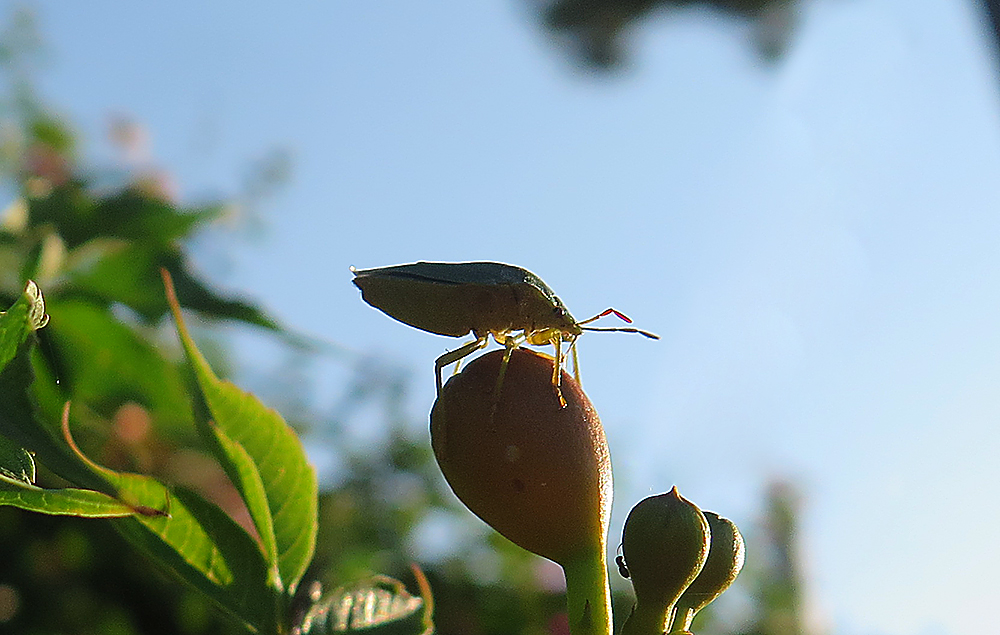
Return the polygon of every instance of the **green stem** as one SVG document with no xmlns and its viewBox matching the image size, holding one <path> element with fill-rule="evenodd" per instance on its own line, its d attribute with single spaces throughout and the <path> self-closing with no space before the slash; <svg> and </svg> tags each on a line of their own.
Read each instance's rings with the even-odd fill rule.
<svg viewBox="0 0 1000 635">
<path fill-rule="evenodd" d="M 567 603 L 570 631 L 572 635 L 611 635 L 610 591 L 604 545 L 599 549 L 563 564 L 567 590 Z"/>
<path fill-rule="evenodd" d="M 694 608 L 683 605 L 679 605 L 676 610 L 670 630 L 670 633 L 688 633 L 694 617 L 697 612 Z"/>
<path fill-rule="evenodd" d="M 622 635 L 662 635 L 665 631 L 672 615 L 673 606 L 665 607 L 661 605 L 654 605 L 637 603 L 623 625 Z"/>
</svg>

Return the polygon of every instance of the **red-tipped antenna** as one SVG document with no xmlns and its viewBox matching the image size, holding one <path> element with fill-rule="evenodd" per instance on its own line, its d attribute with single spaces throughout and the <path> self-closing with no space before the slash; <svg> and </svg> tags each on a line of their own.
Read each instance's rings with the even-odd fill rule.
<svg viewBox="0 0 1000 635">
<path fill-rule="evenodd" d="M 611 327 L 581 327 L 581 330 L 590 331 L 613 331 L 631 333 L 636 333 L 652 339 L 661 339 L 658 335 L 652 333 L 644 330 L 630 327 L 617 327 L 619 328 Z"/>
<path fill-rule="evenodd" d="M 613 314 L 630 325 L 632 321 L 629 317 L 613 308 L 609 308 L 593 317 L 577 323 L 578 327 L 595 321 L 608 315 Z"/>
<path fill-rule="evenodd" d="M 627 316 L 613 308 L 609 308 L 593 317 L 577 323 L 581 330 L 592 331 L 613 331 L 633 333 L 637 333 L 652 339 L 660 339 L 658 335 L 640 329 L 629 327 L 584 327 L 583 325 L 593 322 L 603 317 L 613 314 L 630 325 L 633 321 Z"/>
</svg>

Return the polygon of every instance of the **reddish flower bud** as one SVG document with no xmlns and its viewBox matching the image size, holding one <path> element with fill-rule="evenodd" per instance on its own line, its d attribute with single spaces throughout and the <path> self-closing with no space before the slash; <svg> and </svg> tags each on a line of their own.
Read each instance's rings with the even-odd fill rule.
<svg viewBox="0 0 1000 635">
<path fill-rule="evenodd" d="M 551 381 L 553 358 L 518 348 L 512 352 L 498 399 L 495 394 L 503 351 L 495 351 L 479 357 L 445 384 L 431 414 L 431 443 L 442 472 L 457 496 L 477 515 L 510 540 L 528 550 L 562 564 L 604 544 L 612 497 L 612 479 L 610 457 L 603 428 L 593 406 L 577 382 L 565 372 L 561 380 L 566 406 L 561 408 L 558 395 Z"/>
</svg>

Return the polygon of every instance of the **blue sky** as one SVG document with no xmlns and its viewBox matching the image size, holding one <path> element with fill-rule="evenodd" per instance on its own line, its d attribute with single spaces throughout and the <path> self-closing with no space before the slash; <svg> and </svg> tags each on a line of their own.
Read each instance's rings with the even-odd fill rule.
<svg viewBox="0 0 1000 635">
<path fill-rule="evenodd" d="M 292 180 L 267 204 L 263 239 L 226 246 L 236 254 L 219 277 L 226 287 L 253 295 L 292 327 L 362 350 L 375 350 L 414 372 L 413 416 L 425 417 L 433 398 L 432 360 L 457 342 L 404 327 L 361 303 L 347 269 L 421 260 L 497 260 L 525 266 L 543 277 L 579 319 L 613 305 L 664 338 L 658 343 L 627 335 L 589 334 L 579 343 L 584 382 L 608 429 L 617 477 L 615 527 L 639 498 L 677 486 L 685 496 L 750 528 L 756 520 L 765 483 L 774 476 L 797 479 L 806 495 L 804 542 L 814 620 L 836 635 L 936 635 L 992 632 L 1000 555 L 995 539 L 1000 507 L 990 485 L 1000 482 L 1000 132 L 1000 93 L 992 50 L 973 3 L 942 0 L 819 0 L 806 4 L 787 54 L 771 67 L 756 58 L 747 25 L 698 9 L 660 15 L 636 30 L 632 65 L 614 77 L 580 73 L 529 17 L 525 3 L 260 2 L 76 3 L 34 2 L 52 54 L 43 93 L 76 123 L 98 161 L 112 156 L 102 140 L 110 114 L 127 112 L 148 127 L 157 163 L 174 174 L 184 201 L 227 196 L 239 190 L 249 164 L 279 146 L 293 156 Z"/>
</svg>

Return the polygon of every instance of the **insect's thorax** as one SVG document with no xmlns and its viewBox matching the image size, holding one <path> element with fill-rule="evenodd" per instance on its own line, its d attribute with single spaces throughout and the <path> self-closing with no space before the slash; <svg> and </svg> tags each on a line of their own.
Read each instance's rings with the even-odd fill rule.
<svg viewBox="0 0 1000 635">
<path fill-rule="evenodd" d="M 558 299 L 552 300 L 535 293 L 517 294 L 514 302 L 508 305 L 512 313 L 502 316 L 498 314 L 495 327 L 489 330 L 496 340 L 502 342 L 507 338 L 514 337 L 525 343 L 532 345 L 554 344 L 558 341 L 571 342 L 583 331 Z"/>
</svg>

